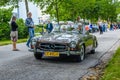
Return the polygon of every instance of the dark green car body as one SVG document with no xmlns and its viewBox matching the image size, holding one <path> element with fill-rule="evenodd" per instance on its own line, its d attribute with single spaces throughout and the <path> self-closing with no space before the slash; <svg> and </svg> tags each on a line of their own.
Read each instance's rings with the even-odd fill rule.
<svg viewBox="0 0 120 80">
<path fill-rule="evenodd" d="M 95 49 L 97 48 L 98 44 L 96 36 L 93 35 L 88 32 L 86 32 L 83 34 L 84 33 L 79 33 L 79 31 L 70 31 L 62 32 L 54 31 L 48 34 L 49 33 L 47 33 L 43 35 L 40 37 L 34 37 L 31 42 L 31 44 L 33 47 L 33 49 L 34 55 L 36 59 L 40 59 L 44 56 L 46 56 L 46 53 L 46 52 L 50 52 L 48 53 L 47 54 L 49 55 L 48 57 L 56 57 L 56 56 L 54 56 L 55 54 L 56 55 L 56 53 L 56 51 L 59 55 L 59 56 L 57 55 L 58 58 L 59 57 L 62 55 L 70 56 L 73 55 L 71 56 L 76 56 L 77 61 L 81 61 L 83 60 L 85 56 L 84 55 L 90 52 L 93 53 L 95 53 Z M 52 56 L 49 56 L 51 55 L 53 54 L 51 53 L 55 53 L 54 55 Z"/>
</svg>

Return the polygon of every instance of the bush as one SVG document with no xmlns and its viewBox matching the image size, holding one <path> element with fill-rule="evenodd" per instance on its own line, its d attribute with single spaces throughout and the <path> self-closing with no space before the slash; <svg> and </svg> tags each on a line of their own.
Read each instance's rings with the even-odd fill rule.
<svg viewBox="0 0 120 80">
<path fill-rule="evenodd" d="M 0 14 L 1 12 L 0 17 L 0 40 L 10 40 L 10 34 L 11 28 L 9 23 L 11 18 L 13 8 L 12 10 L 12 8 L 6 9 L 2 8 L 1 10 L 0 8 Z M 18 34 L 20 39 L 23 38 L 27 38 L 28 34 L 27 27 L 26 27 L 24 22 L 23 19 L 17 19 L 17 21 L 16 21 L 18 25 Z"/>
<path fill-rule="evenodd" d="M 1 12 L 0 17 L 0 40 L 3 40 L 10 39 L 10 27 L 8 22 L 9 22 L 11 18 L 13 8 L 12 10 L 12 8 L 6 9 L 2 8 L 1 10 L 0 8 L 0 14 Z"/>
<path fill-rule="evenodd" d="M 42 32 L 44 27 L 45 30 L 46 28 L 46 24 L 39 24 L 41 25 L 36 25 L 35 32 L 36 33 Z"/>
<path fill-rule="evenodd" d="M 0 23 L 0 40 L 5 40 L 10 39 L 10 27 L 8 23 L 2 22 L 4 23 Z"/>
<path fill-rule="evenodd" d="M 23 19 L 17 19 L 16 23 L 18 24 L 18 35 L 20 39 L 23 38 L 27 38 L 28 34 L 28 30 L 27 27 L 26 27 Z"/>
</svg>

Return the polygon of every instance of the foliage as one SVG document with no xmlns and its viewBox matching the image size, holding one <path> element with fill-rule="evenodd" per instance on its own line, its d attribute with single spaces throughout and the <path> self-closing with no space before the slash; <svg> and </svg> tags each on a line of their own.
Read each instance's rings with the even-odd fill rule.
<svg viewBox="0 0 120 80">
<path fill-rule="evenodd" d="M 59 20 L 65 21 L 70 20 L 75 21 L 76 17 L 79 16 L 84 19 L 88 19 L 92 21 L 95 21 L 99 19 L 100 18 L 104 20 L 116 21 L 117 16 L 120 12 L 120 4 L 119 0 L 30 0 L 28 1 L 32 1 L 39 6 L 40 6 L 40 7 L 43 11 L 43 12 L 51 15 L 51 17 L 56 18 L 59 23 Z M 12 4 L 16 5 L 18 2 L 18 0 L 0 0 L 0 6 L 8 4 Z M 28 10 L 27 6 L 28 6 L 26 3 L 26 8 L 28 12 Z M 27 0 L 24 1 L 27 2 Z"/>
<path fill-rule="evenodd" d="M 18 7 L 18 5 L 19 1 L 21 1 L 21 0 L 4 0 L 0 0 L 0 6 L 7 6 Z M 28 0 L 22 0 L 23 1 L 25 1 L 26 12 L 26 16 L 29 11 L 28 4 Z"/>
<path fill-rule="evenodd" d="M 7 45 L 12 43 L 12 41 L 8 40 L 3 40 L 1 41 L 0 42 L 0 46 Z M 27 39 L 18 39 L 17 43 L 22 43 L 27 41 Z"/>
<path fill-rule="evenodd" d="M 9 9 L 2 8 L 1 10 L 0 8 L 0 40 L 6 40 L 10 39 L 10 34 L 11 28 L 9 23 L 11 18 L 13 8 L 9 8 Z M 27 38 L 28 32 L 27 33 L 27 28 L 25 27 L 24 22 L 22 19 L 18 19 L 20 20 L 17 20 L 17 23 L 19 27 L 19 38 Z"/>
<path fill-rule="evenodd" d="M 113 0 L 32 0 L 30 1 L 34 1 L 37 5 L 41 7 L 41 9 L 47 8 L 43 11 L 48 14 L 49 14 L 53 17 L 56 17 L 58 22 L 60 20 L 66 21 L 64 20 L 70 20 L 75 21 L 75 20 L 77 16 L 81 16 L 84 19 L 90 19 L 91 21 L 95 21 L 99 19 L 100 18 L 104 20 L 116 21 L 116 18 L 119 13 L 119 10 L 118 9 L 120 8 L 118 0 L 114 0 L 114 3 Z"/>
<path fill-rule="evenodd" d="M 4 9 L 0 9 L 0 40 L 9 39 L 10 39 L 10 35 L 9 37 L 10 31 L 10 27 L 9 23 L 12 13 L 11 13 L 13 9 L 12 8 L 6 9 L 2 8 Z"/>
<path fill-rule="evenodd" d="M 41 9 L 47 8 L 42 12 L 52 15 L 51 16 L 56 18 L 58 20 L 56 20 L 58 23 L 59 25 L 59 20 L 62 19 L 66 19 L 63 17 L 67 17 L 68 18 L 68 16 L 66 14 L 66 12 L 64 8 L 66 8 L 62 5 L 64 4 L 64 6 L 66 1 L 70 2 L 67 0 L 30 0 L 32 1 L 38 5 L 38 7 L 39 5 Z"/>
<path fill-rule="evenodd" d="M 11 5 L 16 6 L 16 5 L 18 1 L 19 0 L 0 0 L 0 6 L 2 6 Z"/>
<path fill-rule="evenodd" d="M 18 35 L 20 39 L 23 38 L 27 38 L 28 34 L 28 30 L 27 27 L 26 27 L 24 22 L 23 19 L 19 19 L 15 22 L 18 24 Z"/>
<path fill-rule="evenodd" d="M 103 77 L 102 76 L 101 80 L 120 80 L 120 69 L 119 71 L 120 63 L 120 48 L 118 48 L 118 49 L 113 57 L 110 61 L 105 70 Z"/>
<path fill-rule="evenodd" d="M 44 30 L 46 29 L 46 24 L 38 24 L 40 25 L 36 25 L 35 28 L 35 33 L 40 33 Z"/>
<path fill-rule="evenodd" d="M 39 33 L 42 32 L 42 26 L 37 25 L 35 28 L 35 33 Z"/>
<path fill-rule="evenodd" d="M 106 20 L 115 21 L 117 17 L 118 14 L 116 12 L 116 8 L 120 6 L 115 6 L 117 5 L 115 4 L 119 2 L 113 3 L 113 1 L 111 0 L 103 0 L 105 1 L 102 0 L 101 1 L 97 1 L 97 2 L 99 9 L 99 17 L 102 19 Z"/>
</svg>

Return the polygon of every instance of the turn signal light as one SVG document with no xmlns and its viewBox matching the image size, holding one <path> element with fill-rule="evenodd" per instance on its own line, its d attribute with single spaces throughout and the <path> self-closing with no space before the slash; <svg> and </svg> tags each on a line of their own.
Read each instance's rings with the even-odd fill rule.
<svg viewBox="0 0 120 80">
<path fill-rule="evenodd" d="M 75 51 L 77 49 L 75 48 L 70 48 L 71 51 Z"/>
<path fill-rule="evenodd" d="M 31 49 L 34 49 L 34 47 L 35 46 L 31 45 Z"/>
</svg>

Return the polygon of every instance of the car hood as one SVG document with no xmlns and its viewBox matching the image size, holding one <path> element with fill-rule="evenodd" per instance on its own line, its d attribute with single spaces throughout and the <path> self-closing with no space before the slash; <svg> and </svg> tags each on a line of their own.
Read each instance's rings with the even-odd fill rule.
<svg viewBox="0 0 120 80">
<path fill-rule="evenodd" d="M 42 36 L 39 40 L 41 42 L 56 42 L 61 43 L 59 42 L 66 43 L 70 43 L 72 41 L 78 41 L 78 37 L 79 39 L 78 35 L 65 33 L 49 33 L 51 34 L 46 34 Z"/>
</svg>

